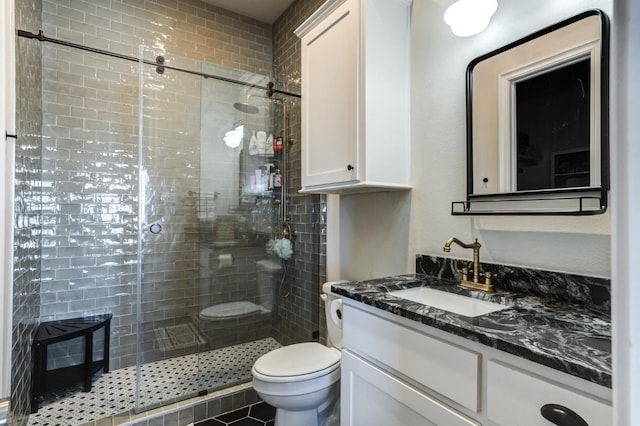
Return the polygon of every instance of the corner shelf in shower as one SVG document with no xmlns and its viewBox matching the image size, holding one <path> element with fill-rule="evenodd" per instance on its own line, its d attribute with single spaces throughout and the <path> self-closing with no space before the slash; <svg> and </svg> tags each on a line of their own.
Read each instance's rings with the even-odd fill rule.
<svg viewBox="0 0 640 426">
<path fill-rule="evenodd" d="M 278 152 L 273 153 L 275 154 L 246 154 L 251 158 L 270 159 L 279 159 L 277 158 L 281 157 L 282 151 Z"/>
<path fill-rule="evenodd" d="M 239 240 L 227 240 L 219 241 L 221 240 L 217 240 L 210 243 L 213 248 L 223 248 L 236 247 L 243 243 L 243 241 Z"/>
<path fill-rule="evenodd" d="M 270 258 L 268 259 L 264 259 L 256 261 L 257 268 L 260 270 L 273 273 L 276 272 L 281 272 L 283 268 L 282 265 L 282 261 L 279 259 Z"/>
<path fill-rule="evenodd" d="M 243 196 L 252 196 L 266 198 L 272 198 L 279 197 L 280 195 L 281 190 L 279 189 L 277 190 L 266 190 L 262 191 L 258 190 L 257 191 L 247 190 L 243 190 L 242 195 Z"/>
</svg>

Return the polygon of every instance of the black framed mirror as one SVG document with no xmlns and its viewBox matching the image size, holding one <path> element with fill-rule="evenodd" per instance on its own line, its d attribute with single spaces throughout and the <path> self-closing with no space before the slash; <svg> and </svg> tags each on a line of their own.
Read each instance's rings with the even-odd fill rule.
<svg viewBox="0 0 640 426">
<path fill-rule="evenodd" d="M 603 213 L 607 207 L 607 192 L 609 188 L 609 157 L 608 153 L 609 123 L 609 24 L 607 16 L 601 10 L 590 10 L 536 32 L 526 37 L 474 59 L 467 68 L 467 200 L 452 203 L 452 214 L 586 215 Z"/>
</svg>

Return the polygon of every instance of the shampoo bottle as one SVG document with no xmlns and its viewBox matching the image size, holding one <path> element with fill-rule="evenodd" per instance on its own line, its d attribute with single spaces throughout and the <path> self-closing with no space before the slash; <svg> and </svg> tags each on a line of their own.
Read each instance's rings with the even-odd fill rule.
<svg viewBox="0 0 640 426">
<path fill-rule="evenodd" d="M 252 155 L 257 155 L 258 153 L 258 144 L 255 130 L 253 130 L 249 145 L 249 154 Z"/>
</svg>

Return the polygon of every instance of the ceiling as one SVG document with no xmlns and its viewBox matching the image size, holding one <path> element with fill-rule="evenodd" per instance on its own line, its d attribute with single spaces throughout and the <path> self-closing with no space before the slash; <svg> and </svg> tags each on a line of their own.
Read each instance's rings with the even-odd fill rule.
<svg viewBox="0 0 640 426">
<path fill-rule="evenodd" d="M 295 0 L 201 0 L 204 2 L 257 20 L 265 23 L 272 24 Z"/>
</svg>

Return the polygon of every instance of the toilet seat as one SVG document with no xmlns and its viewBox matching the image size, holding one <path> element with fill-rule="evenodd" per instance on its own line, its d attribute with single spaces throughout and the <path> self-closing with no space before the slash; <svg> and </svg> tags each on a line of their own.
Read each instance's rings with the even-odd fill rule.
<svg viewBox="0 0 640 426">
<path fill-rule="evenodd" d="M 234 302 L 228 302 L 210 306 L 202 310 L 199 315 L 202 320 L 222 320 L 245 316 L 262 311 L 261 307 L 249 301 L 238 301 Z"/>
<path fill-rule="evenodd" d="M 270 382 L 297 382 L 312 379 L 326 375 L 339 368 L 341 355 L 339 351 L 315 342 L 307 342 L 286 346 L 267 353 L 258 359 L 253 366 L 252 373 L 258 379 Z"/>
</svg>

